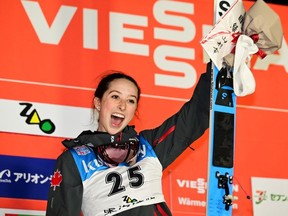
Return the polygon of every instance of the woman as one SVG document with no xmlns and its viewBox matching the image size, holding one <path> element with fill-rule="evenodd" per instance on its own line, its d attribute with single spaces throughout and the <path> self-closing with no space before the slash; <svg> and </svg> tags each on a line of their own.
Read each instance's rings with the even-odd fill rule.
<svg viewBox="0 0 288 216">
<path fill-rule="evenodd" d="M 64 140 L 63 144 L 69 149 L 59 156 L 51 182 L 47 207 L 47 216 L 79 216 L 81 212 L 85 216 L 115 215 L 126 216 L 142 216 L 171 215 L 163 196 L 161 183 L 162 171 L 168 166 L 193 142 L 201 136 L 208 127 L 209 121 L 210 81 L 210 63 L 207 67 L 208 73 L 202 74 L 192 97 L 178 112 L 166 120 L 157 128 L 136 132 L 133 126 L 128 125 L 134 116 L 140 97 L 140 89 L 135 80 L 131 77 L 119 72 L 111 73 L 101 80 L 95 92 L 94 104 L 96 109 L 99 113 L 98 128 L 96 132 L 86 131 L 82 132 L 76 139 Z"/>
</svg>

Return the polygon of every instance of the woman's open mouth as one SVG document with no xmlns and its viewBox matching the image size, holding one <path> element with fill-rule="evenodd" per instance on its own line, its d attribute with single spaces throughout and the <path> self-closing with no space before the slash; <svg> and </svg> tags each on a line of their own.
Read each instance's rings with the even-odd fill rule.
<svg viewBox="0 0 288 216">
<path fill-rule="evenodd" d="M 125 117 L 124 115 L 117 113 L 113 113 L 111 116 L 111 123 L 113 127 L 119 127 L 123 121 Z"/>
</svg>

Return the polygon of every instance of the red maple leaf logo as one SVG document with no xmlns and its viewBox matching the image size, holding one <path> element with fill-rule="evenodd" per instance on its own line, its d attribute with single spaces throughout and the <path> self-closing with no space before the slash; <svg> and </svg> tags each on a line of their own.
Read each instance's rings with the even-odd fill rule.
<svg viewBox="0 0 288 216">
<path fill-rule="evenodd" d="M 59 172 L 58 168 L 54 173 L 53 177 L 52 175 L 51 183 L 51 187 L 53 187 L 53 191 L 55 191 L 56 187 L 60 187 L 60 185 L 62 181 L 62 175 L 60 170 Z"/>
</svg>

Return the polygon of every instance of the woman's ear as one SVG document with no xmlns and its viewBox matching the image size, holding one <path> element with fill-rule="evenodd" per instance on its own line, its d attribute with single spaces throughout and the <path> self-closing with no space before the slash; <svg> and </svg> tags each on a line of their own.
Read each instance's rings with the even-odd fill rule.
<svg viewBox="0 0 288 216">
<path fill-rule="evenodd" d="M 100 111 L 100 99 L 97 97 L 95 97 L 94 100 L 94 105 L 96 109 L 96 110 Z"/>
</svg>

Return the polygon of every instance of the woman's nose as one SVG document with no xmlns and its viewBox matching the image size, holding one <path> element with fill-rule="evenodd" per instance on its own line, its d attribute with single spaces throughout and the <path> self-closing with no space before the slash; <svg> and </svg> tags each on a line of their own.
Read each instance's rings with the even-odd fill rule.
<svg viewBox="0 0 288 216">
<path fill-rule="evenodd" d="M 120 101 L 118 106 L 120 110 L 125 110 L 126 109 L 126 105 L 125 101 L 122 100 Z"/>
</svg>

